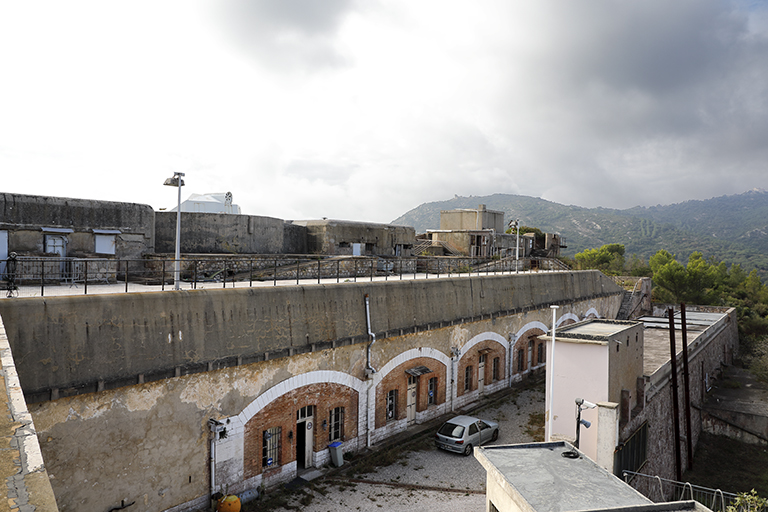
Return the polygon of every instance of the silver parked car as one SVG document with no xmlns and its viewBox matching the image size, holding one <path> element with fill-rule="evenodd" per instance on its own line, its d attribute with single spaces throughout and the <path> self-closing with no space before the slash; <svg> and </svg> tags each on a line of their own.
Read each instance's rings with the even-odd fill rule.
<svg viewBox="0 0 768 512">
<path fill-rule="evenodd" d="M 461 415 L 454 418 L 443 424 L 435 435 L 437 447 L 446 450 L 464 454 L 466 456 L 472 454 L 473 446 L 478 446 L 487 442 L 497 440 L 499 433 L 499 426 L 497 422 Z"/>
</svg>

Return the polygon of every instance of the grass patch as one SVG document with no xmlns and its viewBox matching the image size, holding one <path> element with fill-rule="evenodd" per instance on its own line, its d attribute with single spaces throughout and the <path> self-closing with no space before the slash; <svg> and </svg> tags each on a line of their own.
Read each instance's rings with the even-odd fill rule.
<svg viewBox="0 0 768 512">
<path fill-rule="evenodd" d="M 345 474 L 350 477 L 354 477 L 358 475 L 362 475 L 374 472 L 377 467 L 383 467 L 391 465 L 401 460 L 406 455 L 408 450 L 400 446 L 394 446 L 376 452 L 361 459 L 358 463 L 348 470 Z"/>
<path fill-rule="evenodd" d="M 741 388 L 741 383 L 735 380 L 726 379 L 722 381 L 721 381 L 719 385 L 719 387 L 721 387 L 727 389 L 737 389 Z"/>
<path fill-rule="evenodd" d="M 543 442 L 545 437 L 544 427 L 545 421 L 544 422 L 545 417 L 544 413 L 531 413 L 525 430 L 526 434 L 530 436 L 534 442 Z"/>
<path fill-rule="evenodd" d="M 768 447 L 744 443 L 721 436 L 716 436 L 702 432 L 700 436 L 693 463 L 693 470 L 686 472 L 683 479 L 693 484 L 735 493 L 748 492 L 754 488 L 761 497 L 768 497 Z"/>
</svg>

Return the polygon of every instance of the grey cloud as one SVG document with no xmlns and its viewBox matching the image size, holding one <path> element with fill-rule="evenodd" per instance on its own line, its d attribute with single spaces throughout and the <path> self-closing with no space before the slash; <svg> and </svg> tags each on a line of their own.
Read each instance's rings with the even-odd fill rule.
<svg viewBox="0 0 768 512">
<path fill-rule="evenodd" d="M 225 0 L 217 4 L 218 16 L 222 29 L 242 51 L 262 64 L 281 71 L 306 71 L 343 66 L 347 59 L 335 45 L 334 36 L 341 22 L 352 7 L 351 0 Z"/>
<path fill-rule="evenodd" d="M 697 197 L 739 192 L 745 185 L 737 177 L 753 177 L 768 155 L 768 45 L 764 34 L 754 34 L 748 12 L 737 10 L 738 5 L 724 2 L 585 2 L 551 3 L 541 27 L 543 43 L 524 55 L 523 71 L 516 69 L 513 77 L 523 75 L 528 79 L 523 93 L 533 98 L 530 105 L 517 97 L 499 99 L 509 119 L 502 133 L 514 134 L 510 144 L 531 155 L 538 166 L 549 199 L 585 204 L 620 207 L 680 201 L 680 194 Z M 615 193 L 623 186 L 632 188 L 630 200 Z"/>
</svg>

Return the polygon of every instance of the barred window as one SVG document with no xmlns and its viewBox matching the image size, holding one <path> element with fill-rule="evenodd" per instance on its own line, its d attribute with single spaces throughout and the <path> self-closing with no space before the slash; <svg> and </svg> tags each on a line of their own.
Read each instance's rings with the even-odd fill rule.
<svg viewBox="0 0 768 512">
<path fill-rule="evenodd" d="M 495 381 L 499 380 L 500 376 L 499 370 L 500 368 L 500 359 L 501 358 L 497 357 L 493 359 L 492 366 L 492 377 L 493 381 Z"/>
<path fill-rule="evenodd" d="M 544 363 L 544 357 L 545 353 L 544 349 L 544 345 L 545 344 L 541 343 L 538 346 L 538 363 L 540 364 Z"/>
<path fill-rule="evenodd" d="M 386 404 L 386 417 L 387 421 L 393 420 L 397 419 L 397 390 L 393 389 L 387 393 Z"/>
<path fill-rule="evenodd" d="M 329 442 L 340 441 L 344 435 L 344 407 L 336 407 L 330 411 L 329 420 Z"/>
<path fill-rule="evenodd" d="M 518 363 L 517 368 L 518 372 L 522 372 L 524 369 L 524 350 L 522 349 L 518 349 Z"/>
<path fill-rule="evenodd" d="M 437 377 L 429 378 L 428 385 L 428 405 L 433 405 L 437 403 L 437 385 L 438 381 Z"/>
<path fill-rule="evenodd" d="M 473 367 L 468 365 L 465 369 L 464 387 L 464 391 L 471 391 L 472 387 L 472 383 Z"/>
<path fill-rule="evenodd" d="M 280 464 L 281 427 L 274 427 L 267 430 L 263 431 L 263 443 L 262 468 L 268 468 L 281 465 Z"/>
</svg>

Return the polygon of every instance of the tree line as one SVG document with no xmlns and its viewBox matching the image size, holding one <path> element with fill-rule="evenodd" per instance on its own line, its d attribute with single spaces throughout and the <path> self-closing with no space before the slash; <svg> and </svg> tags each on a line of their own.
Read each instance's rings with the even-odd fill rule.
<svg viewBox="0 0 768 512">
<path fill-rule="evenodd" d="M 575 268 L 600 270 L 609 275 L 621 275 L 653 278 L 652 298 L 654 302 L 678 304 L 707 305 L 733 307 L 737 310 L 742 360 L 759 379 L 768 381 L 768 288 L 761 280 L 756 269 L 747 273 L 739 264 L 728 265 L 711 257 L 706 260 L 702 252 L 692 252 L 685 264 L 678 261 L 674 255 L 663 249 L 656 252 L 647 262 L 634 255 L 630 258 L 625 257 L 624 245 L 615 243 L 577 253 L 574 260 L 570 262 Z"/>
</svg>

